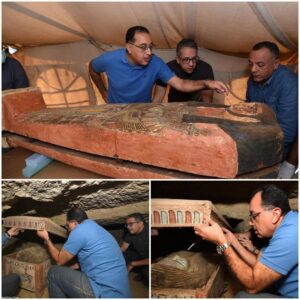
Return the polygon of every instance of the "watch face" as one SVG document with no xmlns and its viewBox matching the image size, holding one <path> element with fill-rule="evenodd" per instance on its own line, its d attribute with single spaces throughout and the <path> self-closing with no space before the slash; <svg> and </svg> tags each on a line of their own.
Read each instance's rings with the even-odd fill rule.
<svg viewBox="0 0 300 300">
<path fill-rule="evenodd" d="M 217 245 L 216 250 L 219 255 L 222 255 L 224 250 L 223 251 L 223 247 L 222 246 L 218 246 Z"/>
</svg>

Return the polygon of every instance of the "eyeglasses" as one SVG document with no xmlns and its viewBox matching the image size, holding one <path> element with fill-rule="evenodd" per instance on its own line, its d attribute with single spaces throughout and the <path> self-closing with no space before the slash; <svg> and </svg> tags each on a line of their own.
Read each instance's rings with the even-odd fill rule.
<svg viewBox="0 0 300 300">
<path fill-rule="evenodd" d="M 138 223 L 140 222 L 129 222 L 124 225 L 126 228 L 133 226 L 133 224 Z"/>
<path fill-rule="evenodd" d="M 140 45 L 135 45 L 134 43 L 128 42 L 128 44 L 130 44 L 140 49 L 144 52 L 147 52 L 145 51 L 150 50 L 150 52 L 153 52 L 153 50 L 155 47 L 155 45 L 153 44 L 148 45 L 144 44 Z"/>
<path fill-rule="evenodd" d="M 273 208 L 267 208 L 269 209 L 264 209 L 263 211 L 255 213 L 250 213 L 249 216 L 250 221 L 252 222 L 256 221 L 256 219 L 261 213 L 273 210 Z"/>
<path fill-rule="evenodd" d="M 189 64 L 191 61 L 194 65 L 195 62 L 196 64 L 199 59 L 199 57 L 197 56 L 195 57 L 191 57 L 193 58 L 188 57 L 180 58 L 180 60 L 181 60 L 183 64 Z"/>
</svg>

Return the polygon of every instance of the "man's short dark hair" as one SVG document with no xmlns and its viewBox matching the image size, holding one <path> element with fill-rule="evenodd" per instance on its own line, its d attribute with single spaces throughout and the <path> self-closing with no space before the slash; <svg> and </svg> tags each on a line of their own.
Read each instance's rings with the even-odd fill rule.
<svg viewBox="0 0 300 300">
<path fill-rule="evenodd" d="M 279 58 L 279 54 L 280 54 L 278 46 L 275 43 L 267 41 L 262 41 L 264 42 L 260 42 L 253 46 L 252 50 L 256 51 L 261 49 L 266 48 L 271 52 L 274 58 L 275 59 Z"/>
<path fill-rule="evenodd" d="M 142 26 L 136 26 L 132 27 L 128 29 L 126 34 L 125 41 L 126 43 L 131 42 L 135 42 L 135 38 L 134 38 L 136 33 L 138 32 L 141 33 L 145 33 L 149 34 L 149 30 L 146 28 Z"/>
<path fill-rule="evenodd" d="M 263 206 L 279 207 L 281 210 L 283 215 L 287 214 L 291 209 L 289 203 L 287 194 L 276 186 L 272 184 L 261 187 L 261 188 L 258 189 L 253 193 L 251 198 L 256 194 L 261 191 L 262 205 Z"/>
<path fill-rule="evenodd" d="M 67 221 L 75 220 L 76 221 L 80 224 L 81 223 L 85 220 L 88 219 L 86 212 L 81 209 L 77 207 L 72 207 L 67 213 Z"/>
<path fill-rule="evenodd" d="M 198 48 L 198 47 L 196 43 L 193 39 L 183 39 L 177 44 L 176 51 L 177 56 L 181 55 L 180 54 L 181 49 L 185 47 L 187 47 L 195 49 L 197 52 Z"/>
<path fill-rule="evenodd" d="M 126 219 L 130 218 L 134 218 L 137 222 L 143 222 L 145 225 L 145 220 L 142 214 L 140 213 L 134 213 L 129 215 L 128 215 Z"/>
</svg>

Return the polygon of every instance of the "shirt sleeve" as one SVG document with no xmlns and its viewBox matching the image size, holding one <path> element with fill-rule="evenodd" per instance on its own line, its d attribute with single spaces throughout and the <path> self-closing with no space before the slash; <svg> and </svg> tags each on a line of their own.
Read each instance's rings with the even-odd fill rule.
<svg viewBox="0 0 300 300">
<path fill-rule="evenodd" d="M 276 114 L 279 122 L 284 132 L 285 138 L 285 142 L 289 143 L 293 143 L 297 134 L 298 130 L 298 84 L 297 80 L 286 80 L 282 88 L 278 101 L 277 112 Z"/>
<path fill-rule="evenodd" d="M 81 232 L 80 228 L 75 228 L 70 234 L 67 241 L 64 245 L 63 248 L 68 252 L 73 255 L 77 255 L 80 250 L 84 247 L 85 243 L 85 234 Z"/>
<path fill-rule="evenodd" d="M 97 57 L 92 60 L 92 66 L 93 70 L 97 73 L 104 72 L 106 71 L 107 65 L 109 62 L 109 52 L 107 52 Z"/>
<path fill-rule="evenodd" d="M 162 81 L 162 82 L 166 84 L 171 78 L 175 76 L 175 74 L 169 67 L 166 63 L 164 63 L 162 59 L 158 58 L 159 60 L 159 66 L 158 79 Z"/>
<path fill-rule="evenodd" d="M 287 275 L 292 268 L 298 264 L 298 240 L 295 236 L 295 232 L 293 230 L 292 226 L 286 226 L 284 233 L 282 230 L 281 234 L 278 234 L 277 237 L 271 240 L 269 246 L 264 249 L 259 261 L 266 266 L 271 269 L 283 275 Z"/>
<path fill-rule="evenodd" d="M 6 244 L 9 239 L 6 233 L 4 233 L 6 232 L 2 233 L 2 246 L 4 246 Z"/>
</svg>

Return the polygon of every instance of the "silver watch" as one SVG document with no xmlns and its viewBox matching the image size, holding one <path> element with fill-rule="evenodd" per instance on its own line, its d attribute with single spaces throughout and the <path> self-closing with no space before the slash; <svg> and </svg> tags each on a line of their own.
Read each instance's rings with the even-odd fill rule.
<svg viewBox="0 0 300 300">
<path fill-rule="evenodd" d="M 225 243 L 222 245 L 218 245 L 216 248 L 216 250 L 219 255 L 223 255 L 224 251 L 231 246 L 229 245 L 231 244 Z"/>
</svg>

